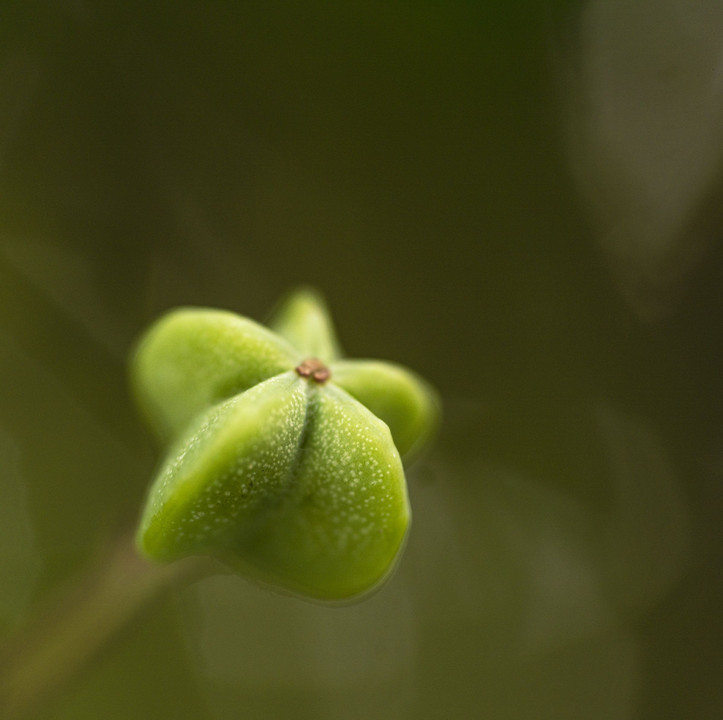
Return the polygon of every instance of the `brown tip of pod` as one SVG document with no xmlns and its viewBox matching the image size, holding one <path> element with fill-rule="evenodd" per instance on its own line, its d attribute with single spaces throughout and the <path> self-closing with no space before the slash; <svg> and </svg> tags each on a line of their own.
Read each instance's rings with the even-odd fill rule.
<svg viewBox="0 0 723 720">
<path fill-rule="evenodd" d="M 301 377 L 307 378 L 311 379 L 317 383 L 321 384 L 327 381 L 331 376 L 330 370 L 317 358 L 308 358 L 295 368 L 296 373 Z"/>
</svg>

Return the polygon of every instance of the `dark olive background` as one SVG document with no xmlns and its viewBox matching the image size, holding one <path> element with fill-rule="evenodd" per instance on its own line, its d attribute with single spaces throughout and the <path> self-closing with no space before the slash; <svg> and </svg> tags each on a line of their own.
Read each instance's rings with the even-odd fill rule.
<svg viewBox="0 0 723 720">
<path fill-rule="evenodd" d="M 397 573 L 375 596 L 358 605 L 333 609 L 273 595 L 232 576 L 208 579 L 161 602 L 116 641 L 47 713 L 49 720 L 95 718 L 386 718 L 605 719 L 718 718 L 723 704 L 722 558 L 723 386 L 721 379 L 723 144 L 723 15 L 718 2 L 433 2 L 177 2 L 113 3 L 3 1 L 0 13 L 0 629 L 8 634 L 86 566 L 115 531 L 136 516 L 157 457 L 127 392 L 126 362 L 134 340 L 161 311 L 183 303 L 223 307 L 263 320 L 280 296 L 299 283 L 315 285 L 327 296 L 348 355 L 387 358 L 409 365 L 439 387 L 446 414 L 437 443 L 409 472 L 414 527 Z"/>
</svg>

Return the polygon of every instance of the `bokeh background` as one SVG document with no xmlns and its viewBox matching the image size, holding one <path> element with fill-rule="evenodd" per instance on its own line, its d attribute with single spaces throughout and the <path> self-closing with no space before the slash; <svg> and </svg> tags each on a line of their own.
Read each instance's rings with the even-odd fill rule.
<svg viewBox="0 0 723 720">
<path fill-rule="evenodd" d="M 387 358 L 409 365 L 439 387 L 446 415 L 436 444 L 408 473 L 414 520 L 405 556 L 392 580 L 363 604 L 331 609 L 272 594 L 231 576 L 217 576 L 173 593 L 132 624 L 42 715 L 49 720 L 338 718 L 548 720 L 713 720 L 723 713 L 723 533 L 723 383 L 721 379 L 723 292 L 723 5 L 717 0 L 468 0 L 255 2 L 3 0 L 0 10 L 0 635 L 9 636 L 92 561 L 101 545 L 136 516 L 157 457 L 127 392 L 126 361 L 135 338 L 163 310 L 183 303 L 228 308 L 263 321 L 280 296 L 298 283 L 315 285 L 327 296 L 348 355 Z"/>
</svg>

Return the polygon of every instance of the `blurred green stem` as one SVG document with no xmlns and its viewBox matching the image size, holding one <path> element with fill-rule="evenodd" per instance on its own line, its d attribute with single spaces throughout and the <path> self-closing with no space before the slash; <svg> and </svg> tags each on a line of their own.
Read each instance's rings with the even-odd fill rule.
<svg viewBox="0 0 723 720">
<path fill-rule="evenodd" d="M 11 640 L 0 655 L 0 716 L 5 720 L 20 720 L 39 716 L 42 708 L 77 676 L 108 642 L 154 600 L 167 590 L 201 576 L 203 565 L 194 559 L 161 566 L 152 564 L 137 554 L 131 533 L 124 533 L 114 541 L 94 568 L 75 585 L 65 597 Z"/>
</svg>

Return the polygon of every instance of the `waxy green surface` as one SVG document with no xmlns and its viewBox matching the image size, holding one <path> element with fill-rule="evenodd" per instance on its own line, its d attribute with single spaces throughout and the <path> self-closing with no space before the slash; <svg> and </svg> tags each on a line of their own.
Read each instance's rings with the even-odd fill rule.
<svg viewBox="0 0 723 720">
<path fill-rule="evenodd" d="M 419 377 L 399 366 L 379 361 L 343 359 L 325 304 L 315 292 L 303 289 L 289 297 L 274 314 L 269 328 L 229 312 L 196 308 L 177 309 L 160 319 L 142 339 L 133 358 L 132 375 L 138 401 L 156 436 L 170 447 L 150 491 L 137 535 L 138 547 L 153 560 L 170 561 L 191 555 L 212 555 L 241 573 L 281 589 L 324 600 L 340 600 L 360 595 L 377 586 L 389 573 L 403 545 L 411 517 L 401 456 L 416 451 L 437 425 L 438 405 L 434 391 Z"/>
</svg>

